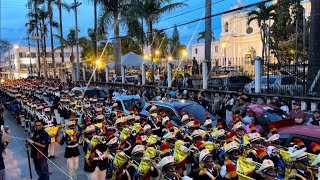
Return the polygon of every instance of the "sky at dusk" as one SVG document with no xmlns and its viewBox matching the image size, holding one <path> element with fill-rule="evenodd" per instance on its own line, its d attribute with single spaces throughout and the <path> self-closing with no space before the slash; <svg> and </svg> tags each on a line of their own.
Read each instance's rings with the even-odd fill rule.
<svg viewBox="0 0 320 180">
<path fill-rule="evenodd" d="M 25 5 L 28 0 L 0 0 L 1 12 L 1 21 L 0 38 L 9 40 L 13 44 L 27 45 L 27 41 L 23 39 L 27 37 L 25 24 L 27 23 L 28 19 L 27 15 L 28 9 Z M 174 24 L 179 24 L 194 20 L 199 18 L 204 17 L 205 4 L 205 0 L 173 0 L 173 2 L 185 2 L 188 6 L 180 8 L 175 11 L 165 14 L 161 17 L 160 21 L 155 24 L 153 28 L 160 29 L 174 26 Z M 93 28 L 93 4 L 89 4 L 87 0 L 78 0 L 78 2 L 82 2 L 78 9 L 78 23 L 80 31 L 79 37 L 87 36 L 87 32 L 88 28 Z M 200 23 L 197 22 L 190 24 L 178 27 L 181 43 L 189 46 L 190 49 L 192 43 L 196 43 L 198 37 L 197 34 L 202 31 L 204 31 L 204 21 L 200 21 Z M 237 0 L 212 0 L 212 14 L 219 13 L 230 9 L 233 5 L 237 4 Z M 65 35 L 68 33 L 69 29 L 75 26 L 74 11 L 67 12 L 65 9 L 63 12 L 63 26 Z M 219 35 L 221 31 L 221 16 L 212 18 L 212 28 L 217 39 L 219 39 Z M 245 5 L 252 4 L 263 0 L 242 0 L 242 4 Z M 59 20 L 59 14 L 56 5 L 54 8 L 54 20 L 58 22 Z M 165 30 L 170 38 L 171 38 L 173 29 Z M 120 31 L 122 36 L 126 34 L 126 30 L 123 26 Z M 72 0 L 64 0 L 66 3 L 71 4 L 75 1 Z M 110 30 L 107 36 L 112 38 L 113 34 Z M 54 34 L 59 34 L 58 30 L 54 29 Z M 55 45 L 58 46 L 59 42 L 55 39 Z M 34 41 L 30 44 L 34 45 Z M 195 35 L 192 39 L 193 33 Z M 145 30 L 146 26 L 144 26 Z"/>
</svg>

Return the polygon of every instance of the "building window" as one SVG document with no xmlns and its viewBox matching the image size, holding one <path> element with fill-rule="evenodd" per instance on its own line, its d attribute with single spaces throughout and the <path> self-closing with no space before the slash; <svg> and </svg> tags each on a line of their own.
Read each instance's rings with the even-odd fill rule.
<svg viewBox="0 0 320 180">
<path fill-rule="evenodd" d="M 228 29 L 228 22 L 225 22 L 224 27 L 225 32 L 226 32 L 230 31 Z"/>
<path fill-rule="evenodd" d="M 34 52 L 32 52 L 31 55 L 32 58 L 35 58 L 36 57 L 36 53 Z"/>
<path fill-rule="evenodd" d="M 25 56 L 25 54 L 21 52 L 19 52 L 19 58 L 24 58 Z"/>
<path fill-rule="evenodd" d="M 24 64 L 20 64 L 20 69 L 23 70 L 27 70 L 29 66 L 30 65 Z"/>
<path fill-rule="evenodd" d="M 198 49 L 196 48 L 195 50 L 195 54 L 198 54 Z"/>
<path fill-rule="evenodd" d="M 215 52 L 218 52 L 218 46 L 215 46 Z"/>
<path fill-rule="evenodd" d="M 51 52 L 47 52 L 46 55 L 46 57 L 52 57 L 51 54 Z"/>
</svg>

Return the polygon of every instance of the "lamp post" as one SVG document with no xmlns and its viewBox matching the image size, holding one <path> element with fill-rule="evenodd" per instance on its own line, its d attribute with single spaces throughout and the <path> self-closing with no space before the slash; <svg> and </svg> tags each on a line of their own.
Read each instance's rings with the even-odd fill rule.
<svg viewBox="0 0 320 180">
<path fill-rule="evenodd" d="M 224 57 L 225 59 L 224 58 L 225 64 L 225 72 L 227 69 L 227 58 L 226 54 L 227 42 L 223 42 L 222 45 L 222 47 L 224 51 Z"/>
<path fill-rule="evenodd" d="M 13 75 L 12 69 L 12 65 L 11 60 L 9 60 L 10 72 L 10 77 L 13 78 L 13 76 L 12 73 Z M 19 50 L 20 46 L 16 44 L 12 46 L 14 47 L 13 48 L 17 51 Z"/>
</svg>

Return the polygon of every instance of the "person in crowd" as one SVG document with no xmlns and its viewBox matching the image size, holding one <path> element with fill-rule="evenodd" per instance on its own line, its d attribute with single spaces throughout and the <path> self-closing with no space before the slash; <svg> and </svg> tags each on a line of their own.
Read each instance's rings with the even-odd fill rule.
<svg viewBox="0 0 320 180">
<path fill-rule="evenodd" d="M 288 114 L 289 114 L 289 110 L 288 103 L 285 99 L 280 99 L 280 105 L 281 103 L 280 109 L 282 110 Z"/>
<path fill-rule="evenodd" d="M 307 125 L 313 125 L 320 126 L 320 109 L 316 109 L 314 112 L 313 117 L 312 117 L 308 120 Z"/>
<path fill-rule="evenodd" d="M 219 92 L 215 92 L 213 102 L 212 108 L 213 112 L 216 112 L 222 109 L 223 107 L 223 97 L 221 97 Z"/>
<path fill-rule="evenodd" d="M 1 131 L 0 138 L 1 136 L 0 149 L 0 179 L 5 179 L 5 171 L 4 156 L 3 158 L 4 152 L 6 148 L 10 142 L 11 138 L 11 133 L 9 129 L 5 130 L 5 129 L 2 124 L 1 127 Z"/>
<path fill-rule="evenodd" d="M 206 101 L 204 92 L 200 92 L 198 96 L 198 103 L 204 107 L 206 109 L 208 109 L 208 104 L 209 106 L 207 99 Z"/>
<path fill-rule="evenodd" d="M 32 138 L 27 140 L 28 141 L 27 145 L 31 147 L 31 158 L 33 158 L 34 165 L 36 170 L 37 174 L 41 180 L 49 180 L 49 172 L 47 160 L 48 152 L 48 146 L 50 143 L 50 137 L 48 133 L 44 130 L 44 122 L 41 120 L 36 120 L 35 123 L 35 130 Z"/>
<path fill-rule="evenodd" d="M 257 132 L 261 134 L 265 133 L 264 132 L 264 130 L 262 126 L 260 125 L 259 124 L 258 117 L 254 115 L 253 115 L 249 117 L 251 118 L 251 124 L 255 125 L 256 129 L 256 133 Z M 247 124 L 245 127 L 245 129 L 246 133 L 250 133 L 250 124 Z"/>
<path fill-rule="evenodd" d="M 279 99 L 276 95 L 275 97 L 273 97 L 270 104 L 276 106 L 274 107 L 280 108 L 281 106 Z"/>
<path fill-rule="evenodd" d="M 304 124 L 306 120 L 306 116 L 304 111 L 301 110 L 301 102 L 299 101 L 295 101 L 293 105 L 293 109 L 291 110 L 289 114 L 290 118 L 296 119 L 295 120 L 296 124 L 300 125 Z"/>
</svg>

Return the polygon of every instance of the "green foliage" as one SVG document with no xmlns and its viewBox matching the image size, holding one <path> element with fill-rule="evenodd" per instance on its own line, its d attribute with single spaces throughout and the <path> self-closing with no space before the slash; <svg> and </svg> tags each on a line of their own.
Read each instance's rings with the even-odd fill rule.
<svg viewBox="0 0 320 180">
<path fill-rule="evenodd" d="M 177 59 L 179 56 L 179 48 L 178 48 L 180 45 L 180 39 L 178 30 L 176 24 L 174 27 L 173 34 L 171 40 L 170 47 L 170 51 L 174 59 Z"/>
<path fill-rule="evenodd" d="M 11 43 L 7 40 L 5 39 L 0 39 L 0 54 L 1 54 L 5 53 L 9 51 L 11 47 Z"/>
</svg>

